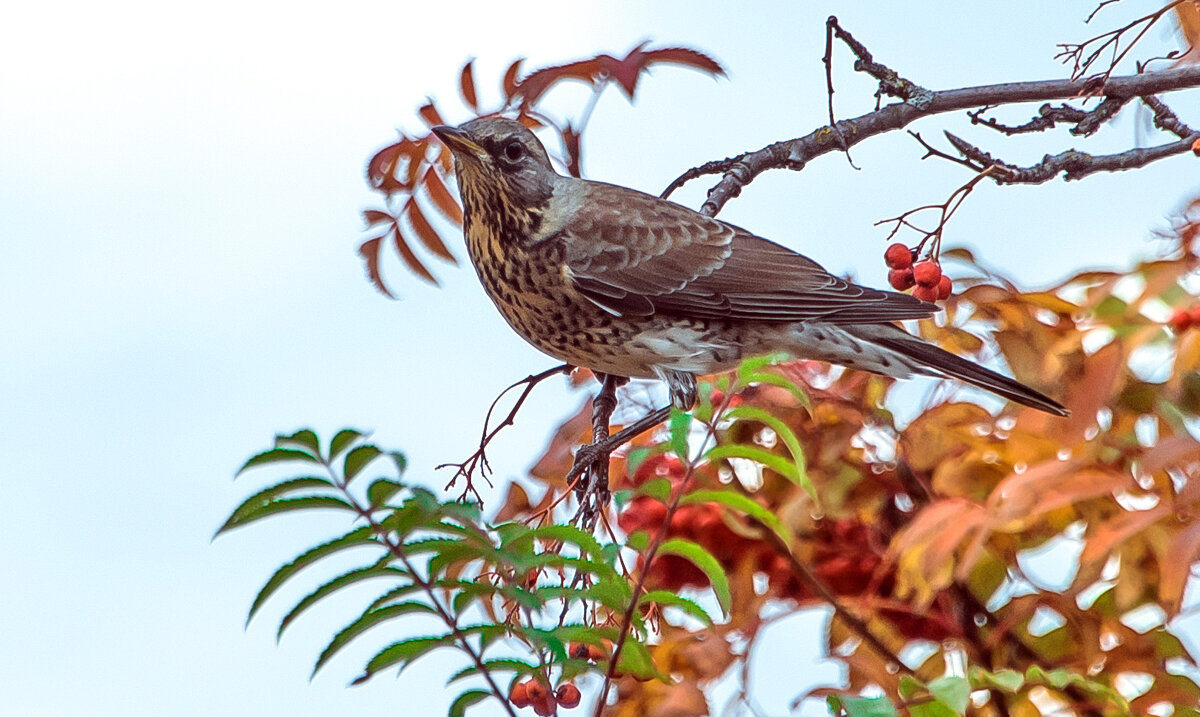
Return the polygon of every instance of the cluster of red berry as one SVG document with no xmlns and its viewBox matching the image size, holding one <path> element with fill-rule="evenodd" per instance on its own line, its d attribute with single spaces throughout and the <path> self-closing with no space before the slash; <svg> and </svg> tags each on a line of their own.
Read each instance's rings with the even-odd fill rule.
<svg viewBox="0 0 1200 717">
<path fill-rule="evenodd" d="M 568 682 L 561 684 L 556 690 L 552 690 L 548 684 L 537 678 L 530 678 L 512 686 L 509 696 L 509 702 L 519 709 L 529 706 L 534 708 L 535 713 L 541 717 L 548 717 L 556 714 L 559 706 L 570 709 L 579 705 L 581 700 L 580 690 L 572 683 Z"/>
<path fill-rule="evenodd" d="M 1176 334 L 1180 334 L 1192 327 L 1196 326 L 1200 326 L 1200 304 L 1187 309 L 1181 309 L 1174 311 L 1166 323 Z"/>
<path fill-rule="evenodd" d="M 913 296 L 924 301 L 932 302 L 946 299 L 951 295 L 953 288 L 951 280 L 943 274 L 940 266 L 937 262 L 930 260 L 914 263 L 916 253 L 903 244 L 897 243 L 888 247 L 884 254 L 885 262 L 891 270 L 888 275 L 889 283 L 898 291 L 904 291 L 914 287 Z"/>
</svg>

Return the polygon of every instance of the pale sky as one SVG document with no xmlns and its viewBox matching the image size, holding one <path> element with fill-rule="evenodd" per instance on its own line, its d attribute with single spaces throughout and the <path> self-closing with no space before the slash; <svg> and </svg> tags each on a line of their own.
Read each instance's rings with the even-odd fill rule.
<svg viewBox="0 0 1200 717">
<path fill-rule="evenodd" d="M 623 53 L 642 39 L 703 49 L 729 68 L 728 80 L 663 66 L 643 81 L 636 107 L 614 91 L 602 99 L 592 120 L 583 160 L 589 176 L 656 192 L 687 167 L 809 132 L 824 123 L 823 20 L 832 12 L 883 61 L 930 89 L 1064 76 L 1054 45 L 1095 34 L 1081 23 L 1095 2 L 923 3 L 744 3 L 460 3 L 346 2 L 310 8 L 292 3 L 25 3 L 5 10 L 0 45 L 0 473 L 0 712 L 8 716 L 219 715 L 442 714 L 451 697 L 440 686 L 453 667 L 435 660 L 346 689 L 368 655 L 397 635 L 382 630 L 341 654 L 310 684 L 308 671 L 323 645 L 372 594 L 371 588 L 314 610 L 275 645 L 278 618 L 318 580 L 301 578 L 271 601 L 247 631 L 242 626 L 250 600 L 275 567 L 344 526 L 325 516 L 281 518 L 209 542 L 227 512 L 270 476 L 231 476 L 276 433 L 311 425 L 325 437 L 344 425 L 374 430 L 377 442 L 409 453 L 411 479 L 438 486 L 447 479 L 432 466 L 470 454 L 487 404 L 505 385 L 554 364 L 510 334 L 467 269 L 434 265 L 444 288 L 428 287 L 392 264 L 391 281 L 403 300 L 386 300 L 365 281 L 355 248 L 364 237 L 359 211 L 376 203 L 361 178 L 366 158 L 403 128 L 419 128 L 413 111 L 426 95 L 438 97 L 450 121 L 469 117 L 454 98 L 458 67 L 473 55 L 480 84 L 494 94 L 504 67 L 519 54 L 534 68 L 600 52 Z M 1181 156 L 1141 171 L 1037 187 L 980 187 L 953 223 L 948 243 L 967 245 L 1031 285 L 1047 283 L 1080 266 L 1116 266 L 1153 250 L 1149 232 L 1197 189 L 1195 160 Z M 969 178 L 960 167 L 920 159 L 917 143 L 900 134 L 856 147 L 857 172 L 833 154 L 800 172 L 761 176 L 722 216 L 872 285 L 884 285 L 883 236 L 873 222 L 943 198 Z M 1029 163 L 1072 146 L 1099 153 L 1131 147 L 1140 125 L 1128 111 L 1092 141 L 1056 134 L 1007 140 L 953 117 L 917 124 L 935 142 L 946 126 L 1013 162 Z M 784 714 L 797 691 L 837 676 L 830 665 L 811 667 L 812 618 L 772 637 L 756 687 L 767 714 Z M 526 470 L 557 420 L 575 410 L 585 395 L 545 384 L 492 454 L 500 485 Z M 839 49 L 838 111 L 845 117 L 871 109 L 874 84 L 849 73 L 850 53 Z M 695 207 L 709 184 L 700 180 L 675 197 Z M 1152 2 L 1128 0 L 1112 16 L 1129 18 Z M 1186 120 L 1200 123 L 1200 102 L 1176 103 Z M 1033 116 L 1031 106 L 1002 114 L 1013 122 Z M 566 92 L 553 106 L 570 107 L 577 98 Z"/>
</svg>

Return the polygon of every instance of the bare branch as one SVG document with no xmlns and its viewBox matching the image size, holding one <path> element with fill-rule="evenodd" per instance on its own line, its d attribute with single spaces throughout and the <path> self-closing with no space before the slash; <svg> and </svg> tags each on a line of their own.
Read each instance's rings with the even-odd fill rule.
<svg viewBox="0 0 1200 717">
<path fill-rule="evenodd" d="M 1057 45 L 1062 49 L 1055 57 L 1066 63 L 1073 63 L 1072 79 L 1078 80 L 1088 72 L 1106 50 L 1110 52 L 1112 58 L 1106 71 L 1094 77 L 1102 85 L 1106 83 L 1117 66 L 1155 23 L 1165 14 L 1186 0 L 1173 0 L 1158 10 L 1134 20 L 1122 27 L 1102 34 L 1078 44 L 1064 43 Z M 1122 44 L 1125 34 L 1141 25 L 1136 35 L 1122 48 Z M 1111 0 L 1104 0 L 1087 19 L 1089 23 L 1103 7 L 1109 4 Z M 1090 47 L 1095 47 L 1085 57 L 1084 53 Z"/>
<path fill-rule="evenodd" d="M 918 119 L 943 113 L 978 108 L 987 105 L 1000 105 L 1027 102 L 1041 102 L 1078 96 L 1090 90 L 1088 83 L 1069 80 L 1047 80 L 981 86 L 932 92 L 928 102 L 919 107 L 910 102 L 897 102 L 856 118 L 837 122 L 838 128 L 851 146 L 872 137 L 902 128 Z M 803 137 L 777 142 L 741 156 L 723 172 L 722 178 L 710 191 L 700 210 L 712 217 L 746 185 L 764 171 L 783 168 L 799 170 L 815 157 L 840 149 L 833 127 L 825 126 Z M 1200 87 L 1200 64 L 1171 70 L 1111 78 L 1103 89 L 1107 95 L 1118 97 L 1142 96 Z M 1180 152 L 1174 151 L 1162 154 L 1150 150 L 1149 161 Z"/>
</svg>

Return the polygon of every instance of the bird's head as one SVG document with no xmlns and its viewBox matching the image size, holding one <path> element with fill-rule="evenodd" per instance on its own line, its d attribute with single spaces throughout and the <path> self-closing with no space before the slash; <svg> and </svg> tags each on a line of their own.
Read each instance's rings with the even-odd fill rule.
<svg viewBox="0 0 1200 717">
<path fill-rule="evenodd" d="M 527 209 L 540 208 L 549 201 L 557 175 L 542 144 L 530 130 L 518 122 L 503 118 L 488 117 L 472 120 L 457 127 L 441 126 L 433 128 L 433 132 L 453 153 L 461 194 L 469 208 L 481 208 L 481 204 L 497 201 Z"/>
</svg>

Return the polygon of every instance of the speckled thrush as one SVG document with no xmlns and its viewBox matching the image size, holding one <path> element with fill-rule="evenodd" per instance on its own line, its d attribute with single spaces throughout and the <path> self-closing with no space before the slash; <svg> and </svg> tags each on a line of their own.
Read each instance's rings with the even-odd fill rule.
<svg viewBox="0 0 1200 717">
<path fill-rule="evenodd" d="M 779 352 L 901 378 L 918 375 L 956 378 L 1016 402 L 1059 415 L 1068 413 L 1062 405 L 1021 383 L 913 337 L 892 322 L 929 317 L 938 307 L 904 294 L 862 287 L 836 277 L 808 258 L 744 230 L 672 202 L 628 188 L 557 174 L 536 135 L 514 120 L 482 117 L 457 127 L 439 126 L 433 131 L 453 152 L 464 212 L 464 231 L 470 258 L 487 293 L 512 328 L 535 347 L 557 359 L 604 374 L 665 380 L 675 406 L 690 408 L 696 400 L 696 376 L 728 370 L 747 357 Z"/>
</svg>

